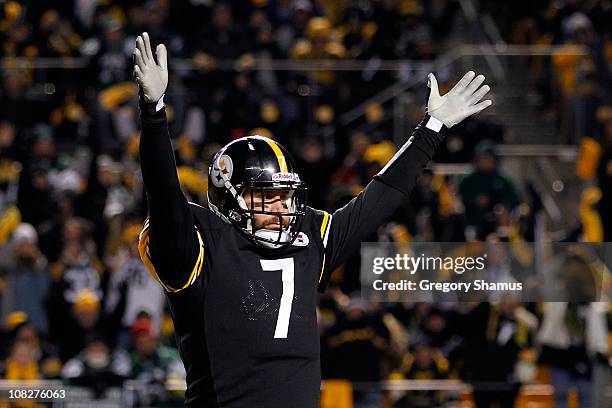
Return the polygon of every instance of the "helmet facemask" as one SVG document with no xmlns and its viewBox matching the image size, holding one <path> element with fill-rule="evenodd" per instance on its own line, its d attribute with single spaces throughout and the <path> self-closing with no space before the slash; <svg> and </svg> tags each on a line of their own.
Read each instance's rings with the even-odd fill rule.
<svg viewBox="0 0 612 408">
<path fill-rule="evenodd" d="M 255 241 L 258 245 L 271 249 L 277 249 L 291 244 L 296 238 L 299 232 L 305 212 L 306 195 L 307 189 L 300 183 L 263 183 L 251 182 L 241 188 L 242 193 L 236 198 L 240 208 L 234 214 L 230 213 L 230 220 L 238 227 Z M 257 225 L 259 221 L 257 216 L 266 216 L 266 222 L 262 225 Z M 276 207 L 283 206 L 281 211 L 272 210 L 268 207 L 276 203 Z M 271 228 L 265 228 L 271 225 Z"/>
</svg>

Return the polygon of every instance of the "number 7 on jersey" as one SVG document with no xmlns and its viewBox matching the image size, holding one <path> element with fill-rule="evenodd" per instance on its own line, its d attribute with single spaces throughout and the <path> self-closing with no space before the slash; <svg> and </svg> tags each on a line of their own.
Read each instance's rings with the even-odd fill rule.
<svg viewBox="0 0 612 408">
<path fill-rule="evenodd" d="M 282 259 L 270 260 L 260 260 L 262 270 L 268 272 L 281 271 L 282 283 L 283 284 L 278 317 L 275 331 L 274 338 L 287 338 L 289 324 L 294 294 L 294 263 L 293 258 L 280 258 Z"/>
</svg>

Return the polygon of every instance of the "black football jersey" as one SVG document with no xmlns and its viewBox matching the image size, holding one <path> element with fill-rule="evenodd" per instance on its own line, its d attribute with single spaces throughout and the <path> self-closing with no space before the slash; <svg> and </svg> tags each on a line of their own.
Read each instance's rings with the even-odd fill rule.
<svg viewBox="0 0 612 408">
<path fill-rule="evenodd" d="M 200 249 L 194 267 L 183 274 L 185 283 L 180 287 L 171 287 L 157 273 L 148 250 L 149 226 L 147 221 L 140 237 L 141 256 L 152 274 L 166 290 L 175 323 L 175 330 L 183 360 L 186 364 L 188 389 L 186 395 L 188 405 L 199 406 L 204 399 L 211 407 L 215 400 L 222 407 L 317 407 L 320 386 L 319 336 L 316 317 L 317 289 L 324 291 L 333 270 L 358 249 L 363 239 L 371 234 L 395 209 L 403 199 L 402 193 L 374 179 L 357 197 L 333 214 L 308 208 L 300 233 L 291 246 L 271 251 L 255 244 L 235 227 L 223 221 L 209 209 L 190 202 Z"/>
<path fill-rule="evenodd" d="M 309 208 L 298 237 L 291 246 L 278 250 L 267 250 L 257 245 L 231 225 L 224 222 L 208 209 L 195 204 L 191 204 L 203 247 L 202 267 L 193 271 L 182 290 L 171 291 L 159 277 L 150 262 L 146 262 L 151 272 L 166 289 L 172 312 L 180 351 L 184 361 L 189 361 L 187 403 L 194 406 L 263 407 L 317 407 L 320 384 L 319 340 L 316 314 L 317 290 L 323 266 L 324 240 L 329 231 L 330 214 Z M 148 235 L 147 223 L 141 236 L 141 246 L 145 252 Z"/>
</svg>

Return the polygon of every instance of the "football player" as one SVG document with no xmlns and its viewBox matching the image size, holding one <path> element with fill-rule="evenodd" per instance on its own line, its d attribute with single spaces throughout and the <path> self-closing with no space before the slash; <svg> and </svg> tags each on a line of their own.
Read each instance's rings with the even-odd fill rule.
<svg viewBox="0 0 612 408">
<path fill-rule="evenodd" d="M 168 81 L 167 53 L 164 45 L 157 45 L 155 59 L 147 32 L 136 38 L 134 75 L 140 87 L 140 110 L 142 129 L 140 152 L 142 171 L 150 213 L 140 236 L 140 255 L 153 276 L 165 290 L 172 311 L 178 345 L 187 373 L 186 406 L 316 408 L 320 389 L 319 338 L 316 319 L 317 289 L 324 292 L 332 271 L 358 249 L 361 243 L 406 200 L 417 178 L 434 154 L 447 129 L 491 105 L 491 100 L 480 101 L 489 90 L 482 76 L 470 71 L 445 96 L 440 96 L 435 76 L 429 74 L 430 90 L 427 114 L 395 156 L 352 201 L 332 214 L 307 207 L 306 188 L 289 153 L 272 139 L 251 135 L 229 143 L 215 155 L 209 169 L 208 207 L 188 202 L 179 185 L 164 106 L 164 96 Z"/>
</svg>

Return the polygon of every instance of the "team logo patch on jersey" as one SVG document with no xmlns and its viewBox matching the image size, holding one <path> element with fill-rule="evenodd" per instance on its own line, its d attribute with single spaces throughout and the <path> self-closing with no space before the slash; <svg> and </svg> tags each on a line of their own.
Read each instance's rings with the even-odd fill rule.
<svg viewBox="0 0 612 408">
<path fill-rule="evenodd" d="M 212 170 L 211 179 L 213 183 L 216 187 L 221 187 L 224 185 L 225 181 L 230 179 L 232 175 L 233 171 L 233 163 L 231 158 L 227 155 L 221 155 L 214 164 Z"/>
<path fill-rule="evenodd" d="M 293 246 L 297 246 L 301 247 L 306 246 L 309 244 L 309 239 L 307 235 L 303 232 L 299 232 L 296 238 L 292 244 Z"/>
</svg>

